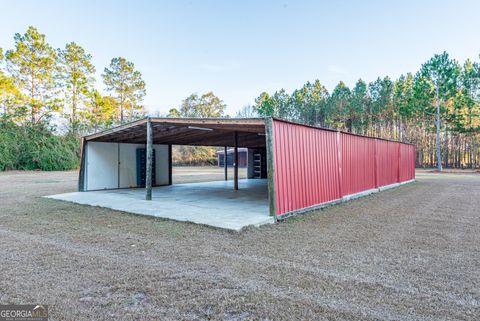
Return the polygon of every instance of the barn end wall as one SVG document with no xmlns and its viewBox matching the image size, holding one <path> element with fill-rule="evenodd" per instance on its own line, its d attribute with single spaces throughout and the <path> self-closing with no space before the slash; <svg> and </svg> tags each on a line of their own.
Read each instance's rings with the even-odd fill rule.
<svg viewBox="0 0 480 321">
<path fill-rule="evenodd" d="M 415 178 L 415 149 L 413 145 L 345 133 L 336 131 L 310 127 L 273 119 L 273 130 L 274 139 L 273 150 L 275 196 L 275 209 L 278 219 L 292 214 L 305 211 L 344 200 L 346 200 L 376 192 L 381 188 L 396 186 L 400 183 L 410 181 Z"/>
<path fill-rule="evenodd" d="M 136 166 L 136 148 L 145 148 L 145 144 L 132 144 L 100 142 L 87 142 L 85 150 L 85 178 L 86 176 L 84 191 L 137 187 Z M 153 145 L 156 155 L 156 185 L 167 185 L 169 182 L 168 157 L 168 145 Z"/>
</svg>

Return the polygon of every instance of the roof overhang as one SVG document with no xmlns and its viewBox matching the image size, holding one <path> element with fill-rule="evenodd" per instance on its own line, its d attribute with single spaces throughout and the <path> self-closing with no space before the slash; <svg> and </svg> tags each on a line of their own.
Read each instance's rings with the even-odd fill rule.
<svg viewBox="0 0 480 321">
<path fill-rule="evenodd" d="M 265 118 L 156 118 L 152 117 L 150 120 L 152 124 L 153 136 L 153 144 L 160 144 L 184 145 L 203 146 L 234 146 L 234 133 L 238 132 L 238 147 L 265 147 Z M 133 122 L 98 133 L 83 137 L 87 141 L 146 144 L 147 118 Z"/>
</svg>

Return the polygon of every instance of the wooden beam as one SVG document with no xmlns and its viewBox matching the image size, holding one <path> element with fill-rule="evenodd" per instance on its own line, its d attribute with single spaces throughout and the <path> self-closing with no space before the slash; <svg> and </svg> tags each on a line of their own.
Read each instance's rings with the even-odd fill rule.
<svg viewBox="0 0 480 321">
<path fill-rule="evenodd" d="M 173 127 L 175 128 L 168 127 L 170 128 L 165 128 L 161 130 L 153 130 L 153 140 L 155 144 L 158 144 L 157 140 L 162 140 L 168 143 L 171 141 L 170 137 L 176 137 L 181 134 L 185 132 L 185 128 L 181 127 Z M 132 140 L 131 143 L 141 143 L 145 141 L 145 137 L 140 137 L 135 140 Z"/>
<path fill-rule="evenodd" d="M 130 132 L 128 136 L 123 135 L 118 138 L 121 140 L 128 140 L 128 143 L 146 143 L 146 140 L 145 129 L 142 128 L 140 131 L 136 131 L 131 133 Z M 160 126 L 154 127 L 152 123 L 152 130 L 153 140 L 155 143 L 155 138 L 163 133 L 165 133 L 169 134 L 176 127 L 158 127 Z"/>
<path fill-rule="evenodd" d="M 231 125 L 254 126 L 265 126 L 265 120 L 262 118 L 152 118 L 153 123 L 179 124 L 187 125 L 202 125 L 206 126 L 211 125 Z"/>
<path fill-rule="evenodd" d="M 120 179 L 121 175 L 120 164 L 120 143 L 117 143 L 117 188 L 120 189 Z"/>
<path fill-rule="evenodd" d="M 209 127 L 220 127 L 211 131 L 203 131 L 196 129 L 189 128 L 186 124 L 172 124 L 167 122 L 159 123 L 155 123 L 151 120 L 152 125 L 153 141 L 154 144 L 169 144 L 199 146 L 233 146 L 233 137 L 229 134 L 238 131 L 238 137 L 241 143 L 237 147 L 265 147 L 265 140 L 263 134 L 264 128 L 257 128 L 254 132 L 246 130 L 248 128 L 240 125 L 224 124 Z M 146 144 L 146 123 L 141 123 L 134 127 L 124 128 L 114 133 L 109 133 L 94 139 L 95 141 L 133 143 Z M 222 123 L 226 120 L 215 120 Z M 184 120 L 176 119 L 176 122 Z M 197 124 L 190 120 L 192 124 Z"/>
<path fill-rule="evenodd" d="M 173 139 L 169 143 L 181 145 L 187 145 L 210 146 L 233 146 L 233 138 L 230 131 L 222 131 L 218 133 L 207 133 L 209 134 L 202 133 L 198 133 L 193 136 L 171 138 Z M 257 134 L 238 132 L 239 143 L 238 147 L 265 147 L 265 136 L 260 136 Z"/>
<path fill-rule="evenodd" d="M 85 182 L 86 170 L 85 172 L 86 162 L 85 158 L 86 156 L 86 142 L 85 138 L 81 138 L 80 161 L 79 175 L 78 186 L 78 191 L 81 192 L 85 191 L 86 185 L 85 187 Z"/>
<path fill-rule="evenodd" d="M 146 119 L 142 119 L 137 121 L 136 121 L 120 126 L 107 130 L 94 134 L 86 136 L 85 137 L 86 140 L 93 140 L 93 139 L 112 134 L 127 129 L 146 123 L 147 121 Z"/>
<path fill-rule="evenodd" d="M 142 125 L 137 128 L 137 130 L 128 130 L 107 136 L 107 138 L 112 137 L 109 139 L 113 142 L 122 142 L 129 143 L 133 140 L 140 138 L 145 142 L 146 136 L 146 132 L 145 134 L 146 129 L 147 128 Z"/>
<path fill-rule="evenodd" d="M 228 173 L 227 158 L 228 160 L 227 155 L 227 146 L 225 146 L 224 149 L 224 179 L 227 180 L 228 180 Z"/>
<path fill-rule="evenodd" d="M 205 145 L 205 142 L 211 141 L 215 141 L 224 140 L 227 136 L 227 140 L 233 143 L 232 138 L 228 137 L 231 132 L 227 131 L 204 132 L 195 131 L 191 131 L 184 135 L 179 136 L 177 139 L 178 144 L 197 144 L 197 143 Z"/>
<path fill-rule="evenodd" d="M 269 210 L 270 216 L 273 216 L 275 222 L 277 221 L 276 198 L 275 190 L 274 169 L 274 143 L 273 120 L 270 116 L 266 121 L 266 140 L 267 162 L 267 172 L 268 186 L 269 206 Z"/>
<path fill-rule="evenodd" d="M 167 123 L 158 123 L 158 125 L 163 126 L 174 126 L 178 128 L 192 129 L 196 131 L 201 130 L 197 128 L 211 129 L 216 131 L 220 130 L 231 131 L 236 131 L 234 130 L 253 133 L 264 133 L 264 125 L 260 126 L 256 126 L 236 124 L 229 124 L 205 125 L 201 123 L 184 124 L 184 123 L 171 124 Z"/>
<path fill-rule="evenodd" d="M 234 175 L 234 190 L 238 190 L 238 133 L 236 130 L 234 133 Z"/>
<path fill-rule="evenodd" d="M 145 199 L 147 200 L 151 200 L 152 198 L 152 158 L 153 148 L 152 129 L 152 125 L 150 119 L 151 118 L 147 118 L 147 134 L 146 157 L 146 179 L 145 183 L 146 187 L 146 194 Z"/>
<path fill-rule="evenodd" d="M 201 142 L 213 137 L 224 137 L 227 132 L 222 132 L 218 131 L 212 132 L 208 132 L 183 128 L 182 132 L 177 133 L 173 135 L 170 135 L 166 137 L 161 136 L 157 138 L 158 140 L 173 141 L 177 144 L 183 145 L 184 144 L 197 143 L 201 143 Z"/>
</svg>

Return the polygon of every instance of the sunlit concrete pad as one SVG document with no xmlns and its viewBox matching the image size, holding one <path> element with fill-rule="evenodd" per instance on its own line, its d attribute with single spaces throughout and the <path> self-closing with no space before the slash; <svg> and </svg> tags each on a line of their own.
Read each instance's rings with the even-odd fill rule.
<svg viewBox="0 0 480 321">
<path fill-rule="evenodd" d="M 201 224 L 238 231 L 244 227 L 251 225 L 256 226 L 264 224 L 273 223 L 273 218 L 268 215 L 268 199 L 267 180 L 262 179 L 239 180 L 239 190 L 235 191 L 233 187 L 233 181 L 221 181 L 172 185 L 153 188 L 152 201 L 145 201 L 145 190 L 141 188 L 82 192 L 77 192 L 46 196 L 48 198 L 72 202 L 80 204 L 103 207 L 121 211 Z"/>
</svg>

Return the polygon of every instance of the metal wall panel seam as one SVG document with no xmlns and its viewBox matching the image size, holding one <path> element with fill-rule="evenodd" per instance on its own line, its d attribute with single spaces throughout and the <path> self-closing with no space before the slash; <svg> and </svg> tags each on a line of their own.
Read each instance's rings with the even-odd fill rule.
<svg viewBox="0 0 480 321">
<path fill-rule="evenodd" d="M 342 189 L 343 185 L 342 166 L 342 154 L 341 152 L 342 148 L 341 135 L 343 135 L 339 132 L 337 132 L 337 156 L 338 170 L 339 194 L 341 198 L 343 195 L 343 191 Z"/>
</svg>

